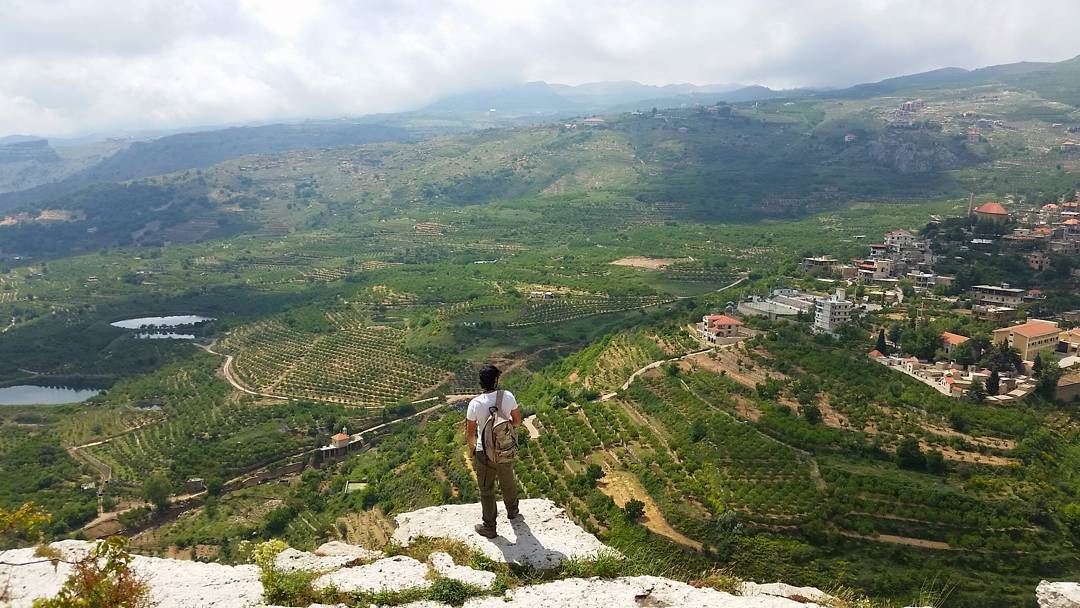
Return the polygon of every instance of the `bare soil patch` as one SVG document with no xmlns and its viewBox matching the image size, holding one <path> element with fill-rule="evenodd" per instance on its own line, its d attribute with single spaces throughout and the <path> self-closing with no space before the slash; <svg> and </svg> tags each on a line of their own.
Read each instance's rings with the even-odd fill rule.
<svg viewBox="0 0 1080 608">
<path fill-rule="evenodd" d="M 68 222 L 85 219 L 85 214 L 81 211 L 77 211 L 62 209 L 45 209 L 41 211 L 36 219 L 39 222 Z"/>
<path fill-rule="evenodd" d="M 645 504 L 645 514 L 642 520 L 642 524 L 651 531 L 682 545 L 698 551 L 702 550 L 702 544 L 680 533 L 670 526 L 660 511 L 658 506 L 641 485 L 637 478 L 631 473 L 624 471 L 611 471 L 598 482 L 598 489 L 610 498 L 621 508 L 631 499 L 639 500 Z"/>
<path fill-rule="evenodd" d="M 371 510 L 355 512 L 338 518 L 337 523 L 343 523 L 346 528 L 344 542 L 357 545 L 372 549 L 377 549 L 387 545 L 392 535 L 394 527 L 392 522 L 385 515 L 378 506 Z"/>
<path fill-rule="evenodd" d="M 944 542 L 885 534 L 880 534 L 876 536 L 862 535 L 850 532 L 841 532 L 842 535 L 853 538 L 857 538 L 879 542 L 892 544 L 896 544 L 920 548 L 940 550 L 960 550 Z"/>
<path fill-rule="evenodd" d="M 758 421 L 762 414 L 754 402 L 750 399 L 741 395 L 732 395 L 735 401 L 735 407 L 736 411 L 740 417 L 754 421 Z"/>
<path fill-rule="evenodd" d="M 935 449 L 940 451 L 946 460 L 1000 466 L 1019 465 L 1020 460 L 995 455 L 964 451 L 957 450 L 949 446 L 934 445 L 920 440 L 920 447 L 924 452 L 930 450 Z"/>
<path fill-rule="evenodd" d="M 652 258 L 640 256 L 628 256 L 611 262 L 612 265 L 616 265 L 651 270 L 659 270 L 667 267 L 674 263 L 682 261 L 688 261 L 684 258 Z"/>
<path fill-rule="evenodd" d="M 701 353 L 683 359 L 680 363 L 680 367 L 687 370 L 695 367 L 719 374 L 723 372 L 726 376 L 747 387 L 753 389 L 759 383 L 764 383 L 767 377 L 784 380 L 785 376 L 777 372 L 763 368 L 741 354 L 734 348 L 723 348 L 711 352 Z"/>
</svg>

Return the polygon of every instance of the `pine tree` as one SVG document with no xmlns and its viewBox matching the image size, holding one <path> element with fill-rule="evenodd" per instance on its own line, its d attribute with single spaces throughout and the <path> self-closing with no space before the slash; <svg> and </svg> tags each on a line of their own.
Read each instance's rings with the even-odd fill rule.
<svg viewBox="0 0 1080 608">
<path fill-rule="evenodd" d="M 1043 374 L 1044 368 L 1043 358 L 1041 353 L 1037 353 L 1035 359 L 1033 366 L 1033 376 L 1036 378 L 1041 378 Z"/>
<path fill-rule="evenodd" d="M 878 333 L 876 345 L 876 350 L 883 354 L 887 354 L 887 346 L 885 332 L 884 328 L 880 328 Z"/>
<path fill-rule="evenodd" d="M 972 382 L 971 387 L 967 390 L 966 395 L 967 399 L 974 403 L 981 403 L 985 400 L 987 393 L 981 381 L 977 379 Z"/>
<path fill-rule="evenodd" d="M 1000 376 L 997 370 L 992 370 L 988 378 L 986 385 L 986 390 L 988 395 L 995 396 L 999 394 L 1000 386 Z"/>
</svg>

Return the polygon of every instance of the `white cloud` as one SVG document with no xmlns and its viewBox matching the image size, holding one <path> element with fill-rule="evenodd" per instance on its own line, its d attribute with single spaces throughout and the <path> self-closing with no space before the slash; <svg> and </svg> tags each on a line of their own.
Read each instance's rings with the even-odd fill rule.
<svg viewBox="0 0 1080 608">
<path fill-rule="evenodd" d="M 647 82 L 744 82 L 775 86 L 844 85 L 949 65 L 968 67 L 1023 60 L 1060 60 L 1080 52 L 1072 27 L 1080 20 L 1080 4 L 1072 0 L 934 0 L 802 0 L 655 1 L 425 0 L 156 0 L 78 1 L 0 0 L 0 133 L 71 135 L 306 117 L 325 117 L 413 109 L 449 93 L 539 79 L 557 82 L 632 79 Z"/>
</svg>

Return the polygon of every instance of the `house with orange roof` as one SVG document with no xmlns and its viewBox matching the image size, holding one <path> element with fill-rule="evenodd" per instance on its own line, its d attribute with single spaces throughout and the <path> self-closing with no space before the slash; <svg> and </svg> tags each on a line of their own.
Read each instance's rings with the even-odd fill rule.
<svg viewBox="0 0 1080 608">
<path fill-rule="evenodd" d="M 724 314 L 713 314 L 704 316 L 699 326 L 702 340 L 706 342 L 716 342 L 718 338 L 738 337 L 741 332 L 742 322 L 735 318 Z"/>
<path fill-rule="evenodd" d="M 961 344 L 962 344 L 970 340 L 965 336 L 948 332 L 943 332 L 941 335 L 943 350 L 946 355 L 951 355 L 954 349 Z"/>
<path fill-rule="evenodd" d="M 978 220 L 998 224 L 1003 223 L 1008 220 L 1008 212 L 1002 204 L 998 202 L 988 202 L 974 209 L 974 214 Z"/>
<path fill-rule="evenodd" d="M 1039 352 L 1056 350 L 1061 331 L 1056 322 L 1044 320 L 1031 320 L 1025 323 L 993 330 L 992 339 L 994 344 L 1006 342 L 1016 350 L 1025 361 L 1033 361 Z"/>
<path fill-rule="evenodd" d="M 319 448 L 318 456 L 320 460 L 346 455 L 351 451 L 363 445 L 363 438 L 359 435 L 349 435 L 346 428 L 342 428 L 340 432 L 330 437 L 330 444 Z"/>
</svg>

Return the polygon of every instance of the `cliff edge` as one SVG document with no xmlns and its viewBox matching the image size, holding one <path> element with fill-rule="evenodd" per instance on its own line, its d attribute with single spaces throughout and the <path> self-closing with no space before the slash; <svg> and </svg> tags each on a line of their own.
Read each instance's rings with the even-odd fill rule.
<svg viewBox="0 0 1080 608">
<path fill-rule="evenodd" d="M 334 541 L 309 552 L 287 549 L 277 554 L 272 565 L 278 572 L 310 572 L 313 589 L 332 588 L 340 592 L 363 594 L 422 592 L 443 579 L 453 579 L 488 593 L 465 600 L 465 608 L 632 608 L 649 607 L 752 608 L 807 608 L 835 606 L 832 598 L 818 589 L 777 583 L 765 584 L 743 583 L 738 595 L 654 576 L 606 578 L 566 578 L 504 590 L 496 585 L 496 573 L 458 562 L 447 552 L 433 550 L 422 559 L 402 553 L 395 555 Z M 541 570 L 559 568 L 569 559 L 580 561 L 619 554 L 570 521 L 563 510 L 547 499 L 522 500 L 522 519 L 511 524 L 501 523 L 501 537 L 489 540 L 471 533 L 471 523 L 479 518 L 478 504 L 436 506 L 396 516 L 395 542 L 400 549 L 435 539 L 448 539 L 497 563 L 512 563 Z M 135 556 L 130 566 L 148 584 L 153 602 L 160 608 L 271 608 L 265 601 L 260 569 L 253 565 L 227 565 Z M 0 552 L 0 589 L 6 588 L 12 608 L 29 608 L 35 598 L 55 596 L 72 571 L 70 563 L 87 555 L 94 543 L 66 540 L 50 544 L 60 562 L 41 556 L 35 547 Z M 1080 587 L 1076 583 L 1040 583 L 1037 595 L 1042 608 L 1072 608 L 1080 606 Z M 404 604 L 410 608 L 447 608 L 451 605 L 430 600 Z"/>
</svg>

